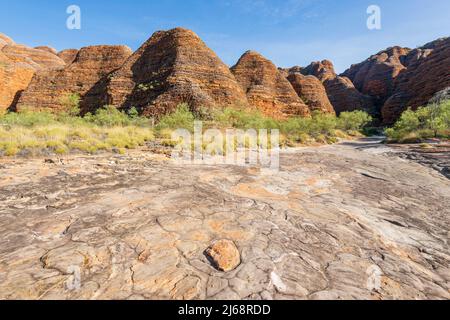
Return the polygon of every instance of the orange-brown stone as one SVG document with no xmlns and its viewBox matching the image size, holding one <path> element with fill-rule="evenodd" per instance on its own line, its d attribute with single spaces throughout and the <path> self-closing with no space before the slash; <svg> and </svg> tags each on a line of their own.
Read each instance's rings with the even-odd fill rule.
<svg viewBox="0 0 450 320">
<path fill-rule="evenodd" d="M 57 55 L 63 60 L 64 60 L 67 65 L 71 64 L 75 59 L 77 55 L 79 50 L 75 49 L 66 49 L 66 50 L 59 51 Z"/>
<path fill-rule="evenodd" d="M 307 116 L 310 114 L 308 106 L 300 98 L 290 83 L 271 61 L 265 58 L 258 53 L 252 51 L 248 51 L 241 57 L 236 65 L 231 68 L 233 73 L 247 95 L 250 105 L 255 107 L 262 111 L 264 114 L 280 118 L 288 116 Z"/>
<path fill-rule="evenodd" d="M 227 240 L 219 240 L 210 246 L 205 252 L 206 255 L 210 260 L 216 269 L 225 272 L 229 272 L 235 269 L 240 265 L 241 261 L 240 255 L 239 251 L 234 242 Z"/>
<path fill-rule="evenodd" d="M 42 110 L 47 109 L 55 111 L 64 111 L 64 107 L 63 98 L 71 94 L 77 94 L 81 96 L 81 103 L 97 108 L 102 106 L 99 102 L 99 93 L 96 89 L 96 85 L 111 72 L 120 67 L 123 63 L 132 53 L 128 47 L 124 46 L 93 46 L 80 49 L 74 62 L 64 68 L 60 68 L 55 70 L 46 70 L 36 73 L 27 89 L 22 94 L 17 105 L 18 110 L 25 107 L 35 110 Z"/>
<path fill-rule="evenodd" d="M 8 109 L 13 110 L 21 94 L 28 86 L 34 74 L 38 70 L 43 70 L 61 67 L 65 65 L 64 61 L 48 50 L 35 49 L 20 45 L 15 44 L 14 41 L 5 35 L 0 34 L 0 113 Z"/>
<path fill-rule="evenodd" d="M 192 109 L 247 104 L 247 98 L 227 66 L 216 55 L 194 32 L 181 28 L 177 28 L 167 31 L 158 31 L 132 55 L 122 67 L 110 76 L 106 85 L 105 103 L 124 109 L 135 107 L 144 115 L 158 117 L 173 110 L 181 103 L 188 103 Z"/>
<path fill-rule="evenodd" d="M 450 86 L 450 38 L 443 38 L 432 42 L 420 48 L 411 51 L 403 60 L 407 68 L 395 79 L 395 88 L 392 95 L 385 103 L 382 110 L 383 120 L 385 124 L 393 124 L 408 107 L 414 109 L 427 104 L 430 99 L 438 92 Z"/>
<path fill-rule="evenodd" d="M 314 76 L 305 76 L 300 73 L 291 73 L 287 78 L 292 85 L 294 89 L 300 97 L 308 106 L 311 111 L 319 111 L 325 113 L 335 113 L 334 109 L 327 95 L 326 90 L 321 81 Z"/>
</svg>

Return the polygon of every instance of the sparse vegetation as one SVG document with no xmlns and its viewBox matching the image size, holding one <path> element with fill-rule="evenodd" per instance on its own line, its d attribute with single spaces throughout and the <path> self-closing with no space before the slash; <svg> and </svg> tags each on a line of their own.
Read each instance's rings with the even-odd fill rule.
<svg viewBox="0 0 450 320">
<path fill-rule="evenodd" d="M 192 131 L 194 127 L 194 121 L 197 119 L 203 121 L 203 129 L 215 128 L 224 130 L 228 128 L 245 129 L 276 129 L 280 130 L 282 143 L 286 146 L 293 146 L 298 144 L 331 143 L 337 142 L 339 138 L 348 138 L 361 135 L 363 128 L 373 119 L 366 113 L 361 111 L 345 113 L 339 117 L 332 115 L 315 112 L 311 118 L 307 118 L 295 117 L 282 120 L 278 120 L 265 116 L 260 112 L 256 110 L 251 110 L 234 107 L 229 107 L 222 110 L 213 110 L 207 113 L 206 117 L 199 116 L 197 112 L 192 112 L 186 104 L 182 104 L 174 112 L 162 118 L 156 128 L 157 135 L 161 136 L 165 139 L 169 139 L 171 130 L 182 128 Z"/>
<path fill-rule="evenodd" d="M 122 153 L 126 149 L 136 148 L 157 137 L 163 145 L 172 146 L 171 135 L 173 130 L 181 128 L 193 131 L 195 120 L 203 120 L 203 129 L 214 128 L 224 130 L 229 128 L 244 129 L 280 129 L 282 146 L 294 146 L 299 144 L 334 143 L 340 138 L 348 138 L 359 134 L 364 125 L 370 121 L 370 116 L 362 112 L 346 113 L 339 117 L 318 113 L 314 113 L 311 118 L 291 118 L 283 120 L 278 120 L 265 116 L 257 110 L 245 110 L 241 108 L 227 108 L 220 110 L 216 109 L 198 108 L 193 112 L 187 104 L 182 104 L 173 112 L 161 118 L 157 125 L 153 128 L 151 119 L 140 117 L 136 109 L 132 108 L 126 112 L 119 110 L 113 106 L 106 106 L 100 109 L 94 114 L 79 115 L 79 95 L 67 95 L 63 100 L 67 111 L 62 113 L 35 112 L 24 110 L 17 113 L 7 113 L 0 116 L 0 155 L 13 156 L 19 154 L 51 153 L 62 154 L 74 151 L 93 153 L 100 151 L 114 151 Z"/>
<path fill-rule="evenodd" d="M 80 106 L 79 108 L 80 102 L 80 95 L 78 94 L 69 94 L 61 98 L 61 103 L 66 111 L 67 114 L 71 116 L 78 116 L 80 113 Z"/>
<path fill-rule="evenodd" d="M 389 142 L 410 143 L 416 143 L 421 142 L 427 139 L 433 138 L 450 139 L 450 100 L 447 100 L 439 104 L 434 104 L 426 107 L 422 107 L 415 111 L 409 109 L 403 113 L 398 122 L 391 128 L 386 129 L 385 133 L 386 133 Z"/>
<path fill-rule="evenodd" d="M 0 116 L 0 155 L 13 156 L 19 154 L 50 153 L 63 154 L 73 151 L 92 153 L 99 151 L 115 151 L 121 153 L 126 149 L 135 148 L 154 138 L 153 131 L 149 125 L 149 119 L 137 117 L 137 112 L 133 107 L 128 114 L 110 106 L 97 110 L 95 115 L 88 114 L 83 118 L 71 112 L 56 114 L 45 112 L 39 112 L 23 111 L 19 113 L 8 113 Z M 72 110 L 78 106 L 74 104 Z"/>
<path fill-rule="evenodd" d="M 171 129 L 175 130 L 179 128 L 183 128 L 193 132 L 195 118 L 193 114 L 190 110 L 188 104 L 180 104 L 174 112 L 161 118 L 156 128 L 158 132 L 162 132 L 167 131 Z"/>
</svg>

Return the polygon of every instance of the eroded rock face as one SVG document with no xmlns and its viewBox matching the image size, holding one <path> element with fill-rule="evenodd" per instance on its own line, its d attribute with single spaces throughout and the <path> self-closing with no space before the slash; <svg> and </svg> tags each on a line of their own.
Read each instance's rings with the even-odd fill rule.
<svg viewBox="0 0 450 320">
<path fill-rule="evenodd" d="M 427 104 L 434 94 L 450 86 L 450 74 L 449 70 L 450 62 L 450 38 L 444 38 L 435 41 L 411 52 L 403 61 L 408 67 L 396 79 L 393 95 L 387 100 L 382 109 L 383 120 L 385 124 L 392 124 L 398 119 L 403 111 L 410 107 L 414 110 L 423 105 Z"/>
<path fill-rule="evenodd" d="M 359 92 L 354 86 L 350 79 L 344 77 L 338 76 L 333 79 L 326 80 L 324 83 L 328 96 L 337 114 L 347 111 L 363 110 L 376 117 L 378 116 L 378 113 L 371 98 L 370 97 Z"/>
<path fill-rule="evenodd" d="M 64 60 L 66 64 L 71 64 L 75 59 L 77 55 L 79 50 L 75 49 L 66 49 L 66 50 L 59 51 L 57 55 L 63 60 Z"/>
<path fill-rule="evenodd" d="M 193 31 L 179 28 L 168 31 L 158 31 L 132 55 L 121 68 L 111 75 L 106 86 L 105 103 L 125 109 L 135 106 L 144 115 L 157 117 L 173 110 L 181 103 L 187 102 L 192 108 L 247 104 L 245 95 L 226 65 L 216 55 Z"/>
<path fill-rule="evenodd" d="M 264 114 L 276 117 L 281 117 L 297 115 L 298 116 L 308 116 L 310 112 L 308 107 L 297 94 L 291 84 L 272 62 L 257 53 L 252 51 L 248 51 L 241 57 L 236 65 L 231 68 L 233 73 L 247 95 L 248 100 L 250 105 L 255 107 L 262 111 Z"/>
<path fill-rule="evenodd" d="M 429 104 L 438 104 L 447 100 L 450 100 L 450 87 L 448 87 L 436 93 L 428 103 Z"/>
<path fill-rule="evenodd" d="M 337 76 L 332 62 L 328 60 L 322 60 L 324 61 L 317 62 L 313 62 L 308 66 L 305 68 L 301 69 L 301 72 L 305 75 L 312 75 L 318 78 L 319 80 L 323 82 L 330 79 L 334 79 Z"/>
<path fill-rule="evenodd" d="M 411 50 L 409 49 L 396 46 L 396 47 L 389 48 L 372 56 L 365 61 L 358 64 L 353 65 L 346 71 L 342 75 L 349 78 L 357 89 L 361 92 L 374 98 L 377 104 L 381 105 L 392 95 L 394 88 L 394 82 L 396 78 L 402 71 L 406 69 L 402 62 Z"/>
<path fill-rule="evenodd" d="M 53 48 L 49 46 L 39 46 L 35 47 L 35 49 L 42 50 L 42 51 L 46 51 L 55 55 L 57 55 L 57 53 L 56 49 Z"/>
<path fill-rule="evenodd" d="M 211 261 L 213 263 L 214 267 L 221 271 L 225 272 L 229 272 L 235 269 L 240 265 L 241 261 L 240 254 L 238 249 L 233 241 L 229 240 L 219 240 L 210 246 L 205 252 L 207 256 Z"/>
<path fill-rule="evenodd" d="M 54 70 L 41 71 L 36 73 L 27 89 L 22 94 L 17 105 L 18 110 L 25 107 L 35 110 L 52 109 L 50 110 L 61 111 L 65 108 L 63 101 L 64 97 L 71 94 L 79 94 L 82 100 L 82 104 L 86 103 L 92 106 L 101 107 L 98 103 L 99 99 L 97 90 L 93 89 L 101 80 L 114 70 L 120 67 L 123 63 L 131 54 L 131 49 L 125 46 L 92 46 L 83 48 L 80 50 L 74 62 L 66 67 Z"/>
<path fill-rule="evenodd" d="M 299 96 L 308 106 L 311 111 L 318 111 L 326 113 L 336 113 L 329 99 L 325 88 L 320 80 L 313 76 L 305 76 L 300 73 L 291 73 L 287 78 Z"/>
<path fill-rule="evenodd" d="M 9 37 L 6 35 L 2 33 L 0 33 L 0 48 L 5 45 L 11 45 L 15 44 L 13 40 Z"/>
<path fill-rule="evenodd" d="M 52 69 L 65 66 L 65 62 L 53 53 L 43 50 L 36 49 L 32 48 L 22 45 L 12 44 L 14 45 L 6 45 L 1 49 L 4 55 L 8 57 L 12 62 L 17 63 L 26 64 L 32 66 L 35 70 L 39 70 Z"/>
<path fill-rule="evenodd" d="M 46 70 L 54 68 L 58 68 L 65 65 L 64 61 L 60 59 L 54 54 L 45 50 L 35 49 L 20 45 L 15 44 L 10 38 L 0 33 L 0 113 L 7 109 L 15 110 L 15 106 L 23 90 L 27 88 L 35 72 L 39 70 Z"/>
<path fill-rule="evenodd" d="M 0 113 L 8 109 L 13 105 L 17 98 L 23 90 L 27 87 L 33 76 L 36 70 L 31 66 L 26 64 L 21 64 L 15 63 L 3 54 L 0 49 Z"/>
<path fill-rule="evenodd" d="M 377 117 L 377 113 L 372 100 L 369 96 L 363 94 L 357 90 L 349 78 L 338 76 L 335 71 L 332 62 L 325 60 L 321 62 L 314 62 L 302 70 L 303 75 L 313 75 L 322 81 L 327 93 L 329 99 L 336 113 L 339 114 L 345 111 L 364 110 Z"/>
</svg>

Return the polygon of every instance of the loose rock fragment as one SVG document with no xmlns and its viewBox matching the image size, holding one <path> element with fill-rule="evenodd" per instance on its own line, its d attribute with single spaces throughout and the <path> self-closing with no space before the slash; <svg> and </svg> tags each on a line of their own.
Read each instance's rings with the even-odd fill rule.
<svg viewBox="0 0 450 320">
<path fill-rule="evenodd" d="M 233 242 L 229 240 L 220 240 L 216 242 L 205 251 L 205 253 L 208 258 L 217 269 L 224 272 L 229 272 L 235 269 L 240 265 L 241 261 L 239 250 Z"/>
</svg>

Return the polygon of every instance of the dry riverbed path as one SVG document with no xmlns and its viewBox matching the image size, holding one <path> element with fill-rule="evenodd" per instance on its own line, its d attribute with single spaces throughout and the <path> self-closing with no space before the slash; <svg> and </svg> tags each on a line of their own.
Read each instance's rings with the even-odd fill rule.
<svg viewBox="0 0 450 320">
<path fill-rule="evenodd" d="M 163 156 L 143 151 L 133 151 L 126 155 L 67 156 L 61 159 L 0 159 L 0 299 L 370 299 L 450 299 L 450 207 L 450 180 L 435 170 L 399 156 L 394 150 L 371 140 L 328 146 L 297 149 L 281 153 L 280 172 L 255 167 L 178 165 Z M 212 251 L 224 266 L 222 271 L 206 253 Z"/>
</svg>

